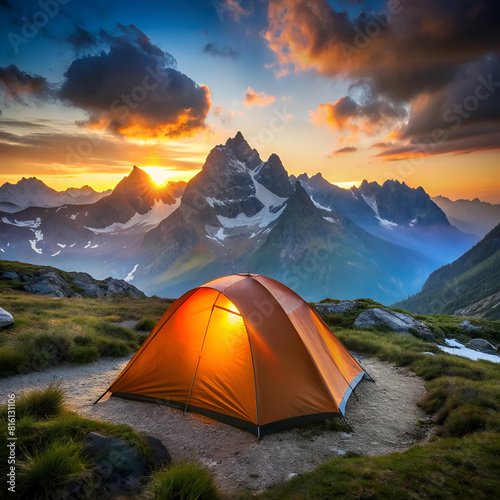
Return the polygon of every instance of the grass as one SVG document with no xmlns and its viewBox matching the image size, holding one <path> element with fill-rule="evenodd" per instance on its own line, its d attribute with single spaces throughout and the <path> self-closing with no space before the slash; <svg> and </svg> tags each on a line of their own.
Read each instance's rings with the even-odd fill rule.
<svg viewBox="0 0 500 500">
<path fill-rule="evenodd" d="M 154 474 L 148 490 L 154 499 L 163 500 L 215 500 L 219 497 L 211 474 L 202 466 L 193 462 L 182 462 L 171 465 L 168 469 L 158 471 Z"/>
<path fill-rule="evenodd" d="M 11 327 L 0 330 L 0 378 L 21 373 L 46 369 L 61 363 L 90 363 L 104 356 L 124 356 L 135 352 L 145 339 L 144 332 L 151 324 L 155 324 L 171 304 L 172 300 L 153 297 L 144 299 L 120 298 L 93 299 L 87 298 L 53 298 L 32 294 L 17 290 L 12 281 L 0 279 L 0 299 L 2 306 L 14 316 L 15 324 Z M 3 261 L 0 271 L 19 270 L 19 264 Z M 126 328 L 115 324 L 121 321 L 136 321 L 136 329 Z M 37 267 L 29 265 L 30 271 L 35 274 Z"/>
<path fill-rule="evenodd" d="M 441 439 L 428 444 L 419 444 L 402 453 L 394 453 L 377 457 L 345 458 L 334 459 L 320 466 L 311 473 L 296 476 L 287 483 L 282 484 L 260 495 L 242 494 L 240 498 L 282 499 L 286 500 L 297 499 L 371 499 L 390 500 L 430 498 L 447 499 L 496 498 L 499 485 L 498 467 L 498 456 L 500 456 L 500 442 L 498 435 L 484 433 L 472 435 L 462 439 Z"/>
<path fill-rule="evenodd" d="M 112 435 L 122 438 L 150 460 L 150 451 L 146 441 L 129 426 L 105 423 L 83 418 L 65 408 L 63 391 L 57 386 L 50 386 L 45 389 L 32 391 L 18 395 L 15 402 L 16 420 L 15 432 L 18 444 L 16 448 L 18 489 L 18 495 L 12 498 L 26 498 L 41 499 L 57 497 L 58 490 L 69 481 L 87 481 L 93 465 L 83 451 L 84 438 L 88 432 L 94 431 L 107 436 Z M 1 406 L 0 411 L 0 442 L 7 442 L 7 406 Z M 8 449 L 3 445 L 0 449 L 0 473 L 4 478 L 7 473 L 7 461 Z"/>
<path fill-rule="evenodd" d="M 487 361 L 475 361 L 444 353 L 433 344 L 409 335 L 359 330 L 346 330 L 333 326 L 335 333 L 348 349 L 373 356 L 409 368 L 426 381 L 426 392 L 418 404 L 433 417 L 436 429 L 430 441 L 413 446 L 404 452 L 374 457 L 357 457 L 350 454 L 327 462 L 310 473 L 300 475 L 261 494 L 242 493 L 239 498 L 286 499 L 337 499 L 410 499 L 431 498 L 446 499 L 495 498 L 500 487 L 500 471 L 497 464 L 500 450 L 500 365 Z"/>
<path fill-rule="evenodd" d="M 20 464 L 19 484 L 17 489 L 20 496 L 36 500 L 42 500 L 56 497 L 55 493 L 60 491 L 70 480 L 82 480 L 89 471 L 92 463 L 89 457 L 84 454 L 82 443 L 62 439 L 58 439 L 51 442 L 42 449 L 36 450 L 33 456 L 27 455 L 25 461 Z"/>
</svg>

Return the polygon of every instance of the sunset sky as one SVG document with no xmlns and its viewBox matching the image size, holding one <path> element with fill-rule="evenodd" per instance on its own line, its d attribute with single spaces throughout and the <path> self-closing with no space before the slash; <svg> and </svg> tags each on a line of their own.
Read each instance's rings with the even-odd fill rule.
<svg viewBox="0 0 500 500">
<path fill-rule="evenodd" d="M 200 169 L 210 149 L 240 131 L 265 160 L 273 151 L 280 156 L 286 169 L 293 174 L 322 172 L 327 180 L 347 186 L 365 179 L 381 182 L 388 178 L 398 179 L 413 187 L 423 186 L 429 194 L 500 202 L 500 3 L 496 0 L 400 0 L 383 1 L 341 0 L 208 0 L 204 1 L 96 0 L 0 0 L 0 183 L 35 176 L 57 190 L 88 184 L 100 191 L 114 186 L 135 165 L 146 168 L 157 179 L 188 179 Z"/>
</svg>

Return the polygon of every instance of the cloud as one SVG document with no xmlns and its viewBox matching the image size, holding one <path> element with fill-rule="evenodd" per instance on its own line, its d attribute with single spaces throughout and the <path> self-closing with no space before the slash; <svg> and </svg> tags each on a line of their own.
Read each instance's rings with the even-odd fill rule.
<svg viewBox="0 0 500 500">
<path fill-rule="evenodd" d="M 263 107 L 269 105 L 275 101 L 275 97 L 266 95 L 262 90 L 259 94 L 256 92 L 249 86 L 244 93 L 244 97 L 243 104 L 248 107 L 255 106 L 259 106 Z"/>
<path fill-rule="evenodd" d="M 77 26 L 74 32 L 73 32 L 65 38 L 65 41 L 75 48 L 77 52 L 84 49 L 88 49 L 96 47 L 99 45 L 99 38 L 83 28 Z"/>
<path fill-rule="evenodd" d="M 500 40 L 497 20 L 500 14 L 500 3 L 494 0 L 453 2 L 449 0 L 391 1 L 377 11 L 365 9 L 358 15 L 351 17 L 347 11 L 338 11 L 325 0 L 270 0 L 268 7 L 268 24 L 263 33 L 269 47 L 276 55 L 276 64 L 298 72 L 311 70 L 319 74 L 336 79 L 344 79 L 350 82 L 349 98 L 364 106 L 358 97 L 363 94 L 369 102 L 383 102 L 383 115 L 389 109 L 389 114 L 378 122 L 382 128 L 387 117 L 387 129 L 396 125 L 402 139 L 410 141 L 431 133 L 435 125 L 441 121 L 442 113 L 474 91 L 479 75 L 487 78 L 490 72 L 495 75 L 494 69 L 484 70 L 487 63 L 493 68 L 500 53 Z M 500 88 L 483 108 L 469 117 L 471 121 L 495 121 L 500 132 L 500 116 L 496 100 Z M 411 111 L 407 117 L 399 113 L 403 107 Z M 353 120 L 340 114 L 348 127 Z M 451 143 L 447 147 L 461 148 L 459 141 Z M 395 117 L 387 106 L 399 112 Z M 487 117 L 488 113 L 497 117 Z M 466 128 L 465 117 L 462 124 Z"/>
<path fill-rule="evenodd" d="M 213 4 L 221 20 L 224 19 L 225 14 L 228 13 L 239 23 L 241 16 L 248 16 L 251 12 L 248 10 L 243 8 L 238 0 L 214 0 Z"/>
<path fill-rule="evenodd" d="M 155 46 L 143 32 L 133 25 L 127 26 L 119 25 L 115 33 L 101 32 L 90 43 L 100 44 L 105 43 L 109 46 L 108 50 L 75 59 L 68 68 L 59 95 L 67 104 L 86 110 L 89 118 L 81 124 L 90 128 L 106 130 L 119 135 L 137 138 L 169 138 L 192 135 L 205 127 L 205 120 L 211 107 L 210 94 L 208 87 L 196 84 L 193 80 L 175 68 L 176 62 L 174 57 Z"/>
<path fill-rule="evenodd" d="M 38 75 L 31 75 L 22 71 L 13 64 L 7 67 L 0 67 L 0 92 L 3 96 L 6 102 L 12 100 L 17 103 L 27 105 L 25 101 L 25 97 L 31 97 L 37 100 L 48 100 L 54 96 L 54 90 L 46 79 Z"/>
<path fill-rule="evenodd" d="M 228 110 L 227 112 L 219 105 L 218 105 L 213 108 L 213 112 L 214 116 L 218 118 L 223 124 L 229 124 L 232 120 L 232 118 L 235 114 L 233 110 Z"/>
<path fill-rule="evenodd" d="M 207 43 L 203 48 L 203 53 L 205 53 L 213 56 L 217 56 L 234 59 L 238 59 L 240 54 L 238 51 L 236 51 L 229 47 L 218 47 L 212 43 Z"/>
<path fill-rule="evenodd" d="M 406 114 L 406 110 L 401 106 L 397 106 L 385 99 L 369 100 L 362 104 L 357 103 L 353 98 L 346 96 L 338 99 L 335 103 L 320 104 L 317 109 L 310 112 L 312 122 L 318 126 L 326 126 L 337 132 L 351 132 L 353 137 L 357 137 L 360 132 L 371 135 L 378 132 L 381 126 L 402 119 Z"/>
<path fill-rule="evenodd" d="M 328 156 L 330 157 L 340 154 L 353 153 L 357 151 L 358 150 L 357 148 L 352 146 L 347 146 L 349 147 L 344 147 L 335 151 Z"/>
</svg>

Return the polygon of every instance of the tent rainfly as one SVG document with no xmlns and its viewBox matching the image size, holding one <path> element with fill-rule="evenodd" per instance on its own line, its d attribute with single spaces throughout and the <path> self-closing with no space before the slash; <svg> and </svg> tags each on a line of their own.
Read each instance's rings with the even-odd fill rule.
<svg viewBox="0 0 500 500">
<path fill-rule="evenodd" d="M 217 279 L 187 292 L 168 309 L 129 363 L 98 402 L 104 401 L 112 396 L 159 402 L 188 411 L 199 413 L 241 428 L 259 437 L 286 427 L 325 419 L 344 414 L 348 397 L 362 378 L 369 378 L 358 363 L 312 308 L 296 293 L 277 281 L 257 274 L 238 274 Z"/>
</svg>

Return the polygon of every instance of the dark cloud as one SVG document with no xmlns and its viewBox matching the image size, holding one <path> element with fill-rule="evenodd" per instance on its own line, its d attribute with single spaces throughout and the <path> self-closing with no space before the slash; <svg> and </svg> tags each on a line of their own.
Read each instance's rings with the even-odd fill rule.
<svg viewBox="0 0 500 500">
<path fill-rule="evenodd" d="M 334 103 L 320 104 L 316 111 L 311 112 L 313 122 L 317 125 L 325 125 L 337 131 L 346 130 L 350 130 L 356 133 L 361 131 L 365 133 L 372 134 L 378 132 L 380 127 L 404 118 L 406 115 L 406 109 L 401 105 L 395 104 L 384 98 L 365 98 L 363 103 L 358 103 L 352 98 L 347 96 L 339 99 Z"/>
<path fill-rule="evenodd" d="M 337 150 L 333 152 L 330 156 L 332 156 L 340 154 L 353 153 L 357 151 L 357 148 L 352 146 L 347 146 L 349 147 L 344 147 Z"/>
<path fill-rule="evenodd" d="M 339 12 L 325 0 L 271 0 L 268 7 L 269 25 L 263 34 L 283 67 L 293 66 L 297 71 L 312 69 L 321 74 L 335 78 L 343 78 L 351 81 L 351 95 L 367 94 L 369 101 L 386 103 L 380 110 L 382 118 L 388 103 L 397 111 L 404 106 L 411 110 L 408 123 L 399 133 L 406 140 L 428 134 L 441 120 L 442 113 L 451 105 L 464 99 L 474 88 L 480 75 L 487 77 L 489 73 L 483 67 L 487 62 L 491 65 L 500 52 L 500 39 L 498 28 L 500 4 L 497 0 L 427 0 L 390 2 L 377 11 L 365 9 L 356 18 L 350 18 L 347 12 Z M 500 91 L 482 109 L 470 117 L 471 121 L 495 120 L 500 129 L 500 115 L 496 106 L 496 98 Z"/>
<path fill-rule="evenodd" d="M 65 38 L 65 41 L 75 48 L 78 52 L 87 49 L 91 49 L 99 45 L 99 39 L 88 31 L 81 27 L 77 27 L 74 32 Z"/>
<path fill-rule="evenodd" d="M 239 52 L 229 47 L 218 47 L 212 43 L 207 43 L 203 49 L 203 53 L 205 53 L 214 56 L 218 56 L 228 58 L 236 59 L 240 56 Z"/>
<path fill-rule="evenodd" d="M 40 100 L 46 100 L 54 97 L 54 90 L 45 78 L 38 75 L 32 75 L 22 71 L 16 65 L 11 65 L 7 67 L 0 67 L 0 91 L 7 104 L 10 99 L 20 104 L 26 104 L 25 98 L 30 97 Z"/>
<path fill-rule="evenodd" d="M 83 40 L 95 44 L 106 44 L 109 48 L 98 53 L 81 57 L 73 61 L 65 74 L 65 78 L 60 91 L 60 98 L 67 103 L 85 110 L 90 117 L 83 124 L 92 128 L 104 129 L 120 135 L 139 137 L 174 137 L 191 134 L 205 127 L 205 120 L 211 106 L 209 89 L 205 86 L 198 85 L 190 78 L 175 68 L 176 62 L 174 57 L 155 46 L 144 33 L 133 25 L 128 26 L 118 25 L 116 33 L 101 32 L 92 39 L 83 32 Z"/>
</svg>

